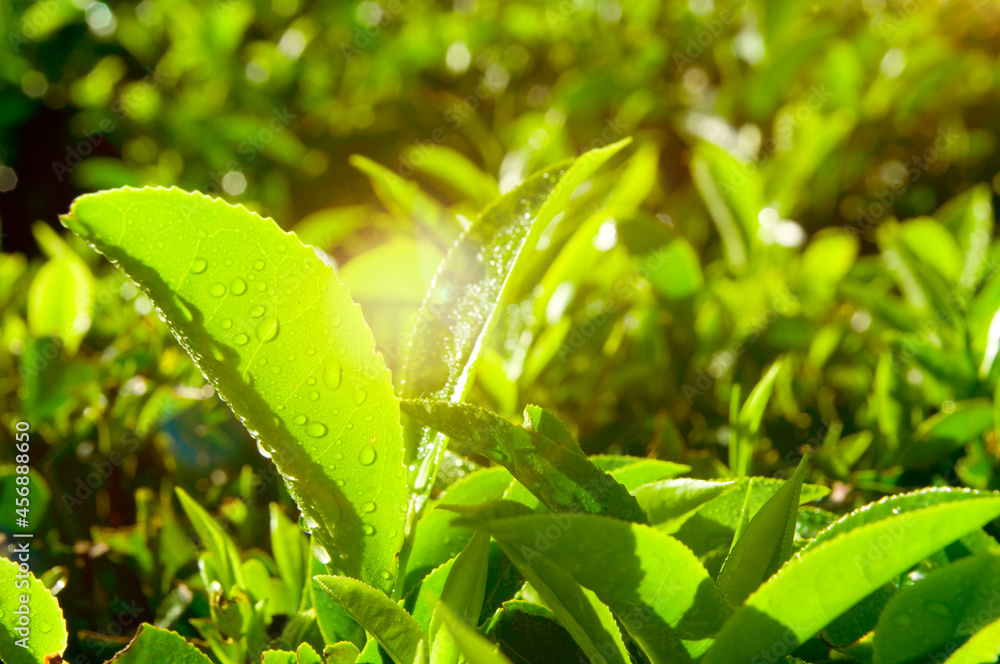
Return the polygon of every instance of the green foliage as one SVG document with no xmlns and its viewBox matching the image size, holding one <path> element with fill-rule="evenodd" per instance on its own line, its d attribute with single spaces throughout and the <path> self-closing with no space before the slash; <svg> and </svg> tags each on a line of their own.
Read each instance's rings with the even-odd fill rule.
<svg viewBox="0 0 1000 664">
<path fill-rule="evenodd" d="M 963 14 L 949 4 L 623 3 L 456 2 L 454 6 L 226 0 L 202 7 L 175 0 L 137 3 L 15 3 L 0 15 L 8 52 L 0 61 L 0 183 L 6 233 L 42 215 L 37 206 L 88 190 L 141 185 L 80 197 L 65 222 L 79 237 L 32 228 L 41 255 L 0 254 L 0 382 L 5 444 L 16 421 L 31 421 L 32 601 L 44 616 L 57 596 L 69 625 L 49 634 L 65 657 L 291 663 L 614 662 L 995 662 L 1000 642 L 992 599 L 996 546 L 1000 320 L 1000 245 L 994 239 L 998 112 L 994 8 L 980 4 Z M 5 527 L 18 486 L 14 445 L 0 445 L 0 507 Z M 88 250 L 81 237 L 119 265 L 131 282 Z M 239 206 L 171 187 L 216 193 Z"/>
<path fill-rule="evenodd" d="M 135 637 L 129 645 L 117 654 L 112 661 L 118 664 L 152 664 L 162 660 L 166 655 L 172 663 L 183 664 L 206 664 L 211 661 L 195 647 L 187 643 L 176 634 L 147 624 L 140 627 Z"/>
<path fill-rule="evenodd" d="M 57 601 L 41 581 L 28 571 L 24 571 L 16 562 L 0 558 L 0 582 L 6 590 L 0 598 L 0 649 L 7 664 L 46 664 L 50 657 L 62 655 L 67 645 L 67 632 L 62 610 Z M 30 541 L 22 540 L 17 543 L 14 557 L 30 561 L 30 554 L 16 553 L 26 542 L 28 548 L 23 550 L 30 551 Z"/>
<path fill-rule="evenodd" d="M 395 576 L 395 555 L 401 546 L 404 488 L 398 410 L 388 374 L 360 313 L 331 269 L 296 239 L 260 217 L 217 200 L 173 190 L 121 190 L 80 198 L 63 221 L 134 279 L 211 382 L 257 440 L 262 453 L 273 460 L 299 504 L 326 562 L 388 591 Z M 290 286 L 302 280 L 314 285 L 308 300 Z M 177 218 L 185 219 L 186 231 L 179 235 L 169 224 Z M 223 572 L 227 586 L 233 580 Z"/>
</svg>

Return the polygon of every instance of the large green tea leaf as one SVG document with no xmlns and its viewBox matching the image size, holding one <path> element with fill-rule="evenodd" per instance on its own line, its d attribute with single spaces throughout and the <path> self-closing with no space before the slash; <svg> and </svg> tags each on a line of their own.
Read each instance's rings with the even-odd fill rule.
<svg viewBox="0 0 1000 664">
<path fill-rule="evenodd" d="M 953 488 L 928 488 L 909 493 L 887 496 L 874 503 L 870 503 L 842 517 L 818 533 L 815 538 L 807 542 L 799 551 L 800 555 L 813 548 L 838 536 L 870 523 L 876 522 L 898 514 L 921 509 L 939 504 L 987 497 L 992 494 L 969 489 Z"/>
<path fill-rule="evenodd" d="M 329 267 L 293 236 L 282 232 L 273 222 L 217 199 L 173 189 L 121 189 L 78 198 L 64 223 L 127 273 L 153 303 L 211 383 L 258 441 L 261 451 L 275 462 L 319 544 L 315 553 L 338 570 L 388 591 L 393 585 L 403 533 L 402 520 L 406 497 L 398 408 L 388 372 L 357 306 Z"/>
<path fill-rule="evenodd" d="M 590 151 L 571 163 L 562 163 L 528 177 L 523 183 L 488 207 L 468 231 L 464 233 L 446 257 L 419 312 L 405 364 L 405 377 L 402 389 L 402 397 L 459 401 L 465 395 L 483 339 L 524 249 L 567 204 L 573 191 L 599 167 L 628 143 L 627 139 L 608 146 Z M 412 463 L 418 456 L 433 466 L 438 454 L 436 439 L 420 426 L 408 426 L 406 432 L 407 461 Z M 423 478 L 417 478 L 417 487 L 423 486 L 435 470 L 427 466 Z"/>
<path fill-rule="evenodd" d="M 777 651 L 788 652 L 814 635 L 834 619 L 902 572 L 966 534 L 1000 515 L 1000 497 L 991 496 L 937 505 L 890 517 L 857 528 L 795 557 L 761 587 L 736 611 L 717 636 L 715 644 L 705 657 L 705 664 L 727 664 L 745 661 Z"/>
<path fill-rule="evenodd" d="M 414 664 L 422 641 L 426 641 L 426 636 L 411 616 L 395 602 L 364 583 L 344 577 L 318 576 L 314 578 L 320 586 L 362 626 L 377 639 L 379 643 L 397 664 Z"/>
<path fill-rule="evenodd" d="M 901 590 L 887 605 L 880 616 L 874 636 L 874 664 L 904 664 L 927 654 L 932 661 L 939 661 L 949 654 L 955 643 L 968 637 L 982 621 L 982 616 L 990 616 L 996 613 L 998 592 L 1000 585 L 1000 556 L 995 552 L 987 552 L 961 559 L 936 571 L 920 581 Z"/>
<path fill-rule="evenodd" d="M 612 610 L 653 663 L 685 661 L 688 655 L 682 640 L 694 642 L 710 637 L 720 626 L 727 614 L 726 604 L 703 566 L 683 544 L 651 527 L 591 514 L 565 513 L 542 515 L 523 515 L 524 506 L 509 503 L 500 503 L 478 509 L 464 508 L 459 523 L 487 530 L 506 550 L 515 551 L 530 565 L 543 558 L 567 573 L 581 585 L 589 589 Z M 687 647 L 695 649 L 701 644 L 691 643 Z"/>
<path fill-rule="evenodd" d="M 22 572 L 18 564 L 12 560 L 0 558 L 0 619 L 0 651 L 6 664 L 45 664 L 49 655 L 62 655 L 67 645 L 67 631 L 62 611 L 56 599 L 43 584 L 30 572 Z M 15 560 L 26 554 L 20 550 L 31 540 L 24 539 L 11 542 L 9 555 Z"/>
<path fill-rule="evenodd" d="M 532 430 L 518 426 L 493 413 L 468 404 L 402 400 L 401 405 L 403 412 L 420 424 L 442 432 L 463 448 L 491 459 L 504 467 L 551 511 L 580 511 L 611 516 L 644 524 L 648 520 L 633 496 L 610 476 L 599 469 L 584 456 Z"/>
</svg>

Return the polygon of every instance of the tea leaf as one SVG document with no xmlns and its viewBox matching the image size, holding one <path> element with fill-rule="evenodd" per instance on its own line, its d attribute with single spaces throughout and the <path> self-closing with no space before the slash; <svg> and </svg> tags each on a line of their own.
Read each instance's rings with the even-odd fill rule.
<svg viewBox="0 0 1000 664">
<path fill-rule="evenodd" d="M 725 603 L 703 566 L 686 547 L 676 540 L 650 527 L 592 514 L 558 513 L 543 515 L 523 515 L 524 507 L 513 503 L 501 503 L 479 509 L 463 508 L 458 523 L 487 530 L 505 550 L 517 552 L 528 566 L 542 559 L 569 574 L 576 582 L 589 589 L 611 609 L 654 664 L 688 658 L 686 648 L 697 652 L 701 646 L 700 641 L 711 636 L 719 628 L 727 613 Z"/>
<path fill-rule="evenodd" d="M 532 240 L 566 206 L 573 191 L 606 161 L 629 143 L 627 139 L 586 153 L 575 161 L 558 164 L 529 177 L 520 185 L 493 203 L 458 241 L 446 257 L 419 312 L 405 363 L 402 397 L 410 399 L 416 398 L 460 401 L 467 391 L 483 339 L 525 247 L 533 248 Z M 419 456 L 425 464 L 414 485 L 424 489 L 436 471 L 442 440 L 429 436 L 427 430 L 416 424 L 406 428 L 407 461 L 412 463 Z"/>
<path fill-rule="evenodd" d="M 316 582 L 367 631 L 374 636 L 377 641 L 397 664 L 414 664 L 420 642 L 426 640 L 426 636 L 411 616 L 395 602 L 377 590 L 359 581 L 345 577 L 323 575 L 315 577 Z"/>
<path fill-rule="evenodd" d="M 470 451 L 487 457 L 503 466 L 551 511 L 575 510 L 612 516 L 638 522 L 646 522 L 646 517 L 634 498 L 615 480 L 592 464 L 586 457 L 569 449 L 534 431 L 520 427 L 488 411 L 470 405 L 444 402 L 402 400 L 401 405 L 403 412 L 420 424 L 440 431 L 448 436 L 458 445 Z"/>
<path fill-rule="evenodd" d="M 133 640 L 108 663 L 111 664 L 160 664 L 166 660 L 174 664 L 210 664 L 209 658 L 178 634 L 149 624 L 142 624 Z"/>
<path fill-rule="evenodd" d="M 805 552 L 801 552 L 765 583 L 736 611 L 716 637 L 716 641 L 705 657 L 705 664 L 720 664 L 748 660 L 774 652 L 779 647 L 788 652 L 814 635 L 834 619 L 900 573 L 959 538 L 1000 515 L 1000 497 L 990 496 L 937 505 L 904 513 L 858 527 Z"/>
<path fill-rule="evenodd" d="M 56 599 L 42 583 L 31 573 L 23 574 L 15 561 L 0 557 L 0 585 L 4 590 L 0 595 L 0 651 L 6 664 L 45 664 L 52 655 L 62 655 L 67 646 L 67 630 L 62 610 Z M 21 547 L 31 540 L 14 540 L 9 544 L 11 558 L 22 558 Z"/>
<path fill-rule="evenodd" d="M 738 607 L 765 580 L 777 571 L 791 554 L 801 487 L 805 474 L 807 457 L 803 457 L 793 474 L 750 520 L 745 530 L 736 541 L 717 578 L 718 587 L 731 607 Z"/>
<path fill-rule="evenodd" d="M 1000 553 L 987 552 L 961 559 L 930 574 L 913 585 L 904 588 L 890 601 L 881 614 L 874 636 L 874 664 L 901 664 L 926 655 L 932 660 L 939 660 L 948 654 L 947 648 L 968 637 L 982 622 L 984 616 L 990 616 L 996 612 L 1000 595 Z"/>
<path fill-rule="evenodd" d="M 279 469 L 319 544 L 317 552 L 337 569 L 388 591 L 395 580 L 395 555 L 402 545 L 405 490 L 398 411 L 389 374 L 357 307 L 331 269 L 308 248 L 268 220 L 217 199 L 173 189 L 118 189 L 79 197 L 63 222 L 132 277 L 165 319 L 177 338 Z M 300 284 L 310 284 L 305 298 Z"/>
</svg>

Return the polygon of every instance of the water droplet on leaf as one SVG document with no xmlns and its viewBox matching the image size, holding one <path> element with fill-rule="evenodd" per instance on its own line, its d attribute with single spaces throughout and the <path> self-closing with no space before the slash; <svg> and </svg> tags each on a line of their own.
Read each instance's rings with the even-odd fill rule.
<svg viewBox="0 0 1000 664">
<path fill-rule="evenodd" d="M 326 364 L 323 373 L 323 381 L 326 386 L 331 389 L 336 389 L 340 386 L 342 378 L 342 368 L 339 362 L 331 361 Z"/>
<path fill-rule="evenodd" d="M 314 556 L 323 564 L 325 565 L 330 563 L 331 559 L 330 555 L 326 549 L 322 546 L 318 544 L 314 544 L 312 548 Z"/>
<path fill-rule="evenodd" d="M 272 341 L 277 337 L 279 328 L 278 322 L 276 317 L 272 315 L 264 318 L 257 326 L 255 330 L 255 334 L 258 340 L 265 343 Z"/>
<path fill-rule="evenodd" d="M 319 438 L 325 436 L 327 432 L 327 427 L 323 424 L 319 422 L 313 421 L 306 426 L 306 433 L 315 438 Z"/>
<path fill-rule="evenodd" d="M 367 466 L 373 464 L 377 456 L 376 451 L 372 445 L 366 444 L 360 450 L 358 459 L 361 464 Z"/>
</svg>

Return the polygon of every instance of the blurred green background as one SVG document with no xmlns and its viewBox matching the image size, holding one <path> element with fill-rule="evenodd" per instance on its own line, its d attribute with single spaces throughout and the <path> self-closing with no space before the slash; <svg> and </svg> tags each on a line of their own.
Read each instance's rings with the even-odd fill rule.
<svg viewBox="0 0 1000 664">
<path fill-rule="evenodd" d="M 296 514 L 276 475 L 133 286 L 74 238 L 63 237 L 56 219 L 80 193 L 125 185 L 162 185 L 209 192 L 266 214 L 323 253 L 359 301 L 397 382 L 413 315 L 446 250 L 483 207 L 539 167 L 631 135 L 635 141 L 622 157 L 578 192 L 569 210 L 545 230 L 485 347 L 471 400 L 514 418 L 527 402 L 552 408 L 570 423 L 587 453 L 616 452 L 684 461 L 701 477 L 786 473 L 807 447 L 816 452 L 811 480 L 835 488 L 825 507 L 839 510 L 888 492 L 936 483 L 999 489 L 995 399 L 1000 343 L 1000 247 L 993 240 L 1000 167 L 1000 7 L 993 3 L 920 1 L 684 3 L 602 0 L 306 3 L 297 1 L 0 2 L 0 262 L 0 501 L 11 488 L 14 422 L 31 423 L 37 492 L 38 568 L 59 594 L 75 640 L 70 650 L 103 662 L 135 631 L 121 619 L 130 611 L 193 636 L 188 620 L 209 611 L 196 572 L 196 548 L 177 516 L 171 488 L 184 486 L 212 509 L 246 550 L 261 548 L 269 500 Z"/>
</svg>

